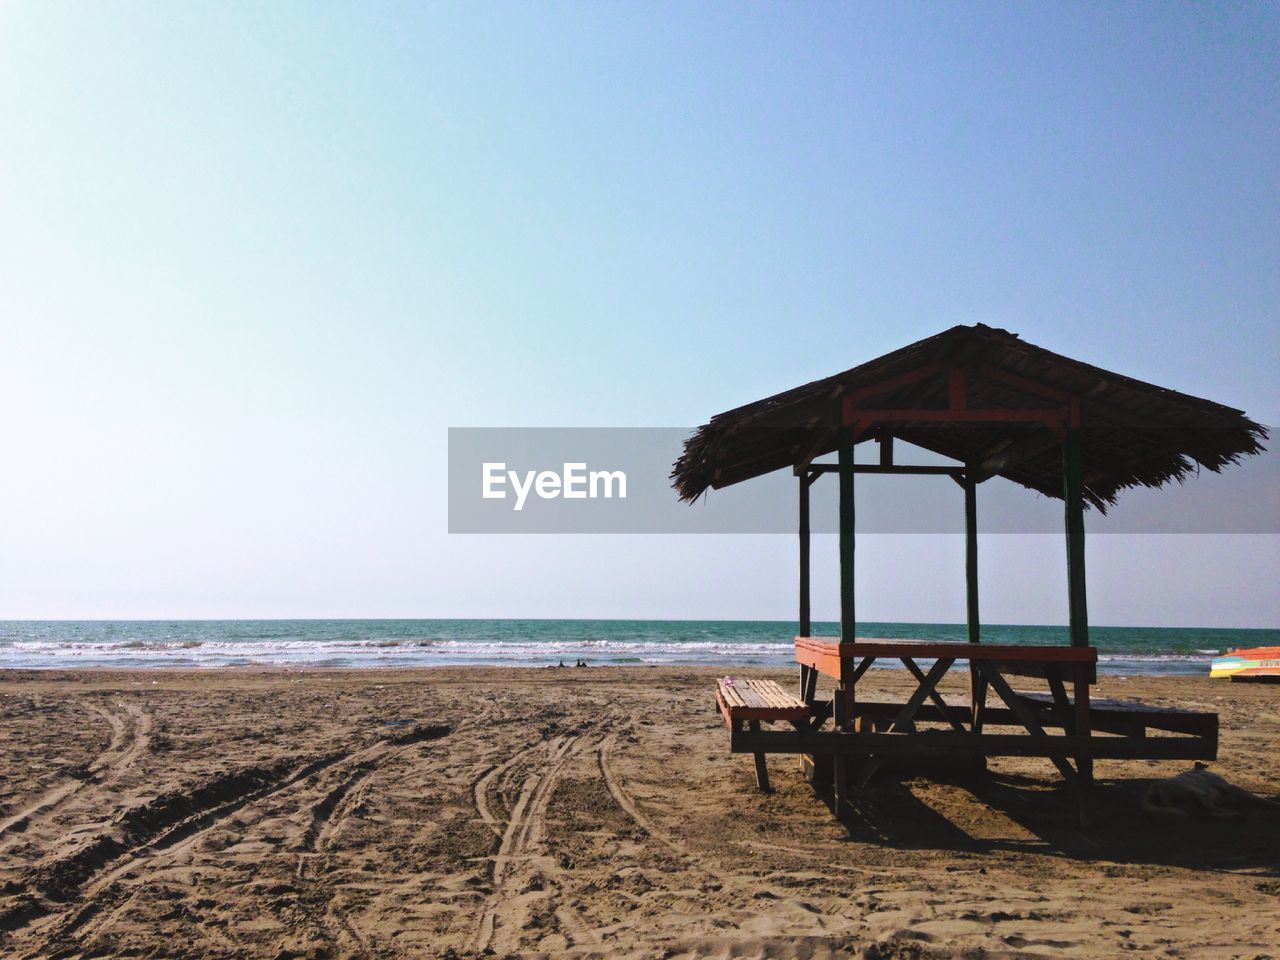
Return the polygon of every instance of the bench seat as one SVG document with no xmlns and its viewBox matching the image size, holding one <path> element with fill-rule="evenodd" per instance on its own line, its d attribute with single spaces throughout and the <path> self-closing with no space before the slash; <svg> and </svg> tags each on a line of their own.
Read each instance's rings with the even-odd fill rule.
<svg viewBox="0 0 1280 960">
<path fill-rule="evenodd" d="M 1149 730 L 1180 734 L 1201 739 L 1216 746 L 1219 735 L 1219 714 L 1115 699 L 1090 699 L 1090 728 L 1095 732 L 1141 737 Z M 947 694 L 948 712 L 927 703 L 917 712 L 916 719 L 922 722 L 966 721 L 972 712 L 968 697 Z M 1017 698 L 1036 711 L 1038 721 L 1046 728 L 1060 728 L 1064 723 L 1049 693 L 1014 691 Z M 859 701 L 850 708 L 854 718 L 868 718 L 873 726 L 890 722 L 901 707 L 898 702 Z M 986 708 L 985 719 L 988 726 L 1016 725 L 1019 721 L 1007 708 L 996 706 Z M 816 701 L 812 708 L 815 716 L 830 709 L 827 701 Z M 1067 702 L 1074 709 L 1074 698 L 1068 695 Z"/>
<path fill-rule="evenodd" d="M 717 704 L 731 733 L 731 742 L 748 730 L 759 733 L 762 722 L 790 722 L 798 730 L 807 725 L 812 712 L 811 707 L 799 698 L 784 691 L 778 683 L 771 680 L 725 677 L 717 683 Z M 754 755 L 756 782 L 762 792 L 771 792 L 764 751 L 752 751 Z"/>
<path fill-rule="evenodd" d="M 727 724 L 732 728 L 736 721 L 764 721 L 801 722 L 809 719 L 811 708 L 797 697 L 784 691 L 777 681 L 726 677 L 718 681 L 717 702 Z"/>
<path fill-rule="evenodd" d="M 1219 732 L 1219 716 L 1215 713 L 1152 705 L 1134 701 L 1111 699 L 1090 699 L 1089 706 L 1092 729 L 1106 732 L 1140 736 L 1147 729 L 1186 734 L 1211 739 L 1216 743 Z M 1017 691 L 1018 698 L 1040 711 L 1051 711 L 1054 706 L 1052 695 L 1043 693 Z M 1074 705 L 1074 699 L 1068 696 L 1068 702 Z"/>
</svg>

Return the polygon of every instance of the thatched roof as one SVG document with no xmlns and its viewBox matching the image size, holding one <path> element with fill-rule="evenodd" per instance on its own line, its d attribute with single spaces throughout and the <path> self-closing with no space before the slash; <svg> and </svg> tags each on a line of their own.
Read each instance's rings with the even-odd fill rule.
<svg viewBox="0 0 1280 960">
<path fill-rule="evenodd" d="M 979 324 L 956 327 L 840 373 L 714 416 L 690 438 L 670 477 L 682 500 L 693 500 L 710 488 L 719 488 L 834 452 L 842 399 L 848 393 L 934 365 L 964 368 L 970 407 L 1033 409 L 1046 407 L 1046 397 L 999 376 L 1002 371 L 1080 399 L 1086 500 L 1103 511 L 1123 489 L 1136 486 L 1158 487 L 1204 467 L 1214 471 L 1263 450 L 1268 431 L 1239 410 L 1113 373 L 1027 343 L 1008 331 Z M 974 467 L 983 475 L 998 475 L 1051 497 L 1062 497 L 1063 469 L 1060 440 L 1035 423 L 957 423 L 911 421 L 879 424 L 866 439 L 892 436 Z M 947 377 L 943 374 L 910 382 L 859 404 L 880 409 L 920 410 L 947 407 Z"/>
</svg>

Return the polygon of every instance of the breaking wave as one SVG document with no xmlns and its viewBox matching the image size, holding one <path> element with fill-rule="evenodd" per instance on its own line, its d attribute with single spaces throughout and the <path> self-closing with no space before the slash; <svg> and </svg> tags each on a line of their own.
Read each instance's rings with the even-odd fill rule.
<svg viewBox="0 0 1280 960">
<path fill-rule="evenodd" d="M 792 665 L 794 624 L 777 622 L 676 621 L 479 620 L 309 621 L 108 621 L 96 622 L 12 621 L 0 623 L 0 666 L 14 668 L 120 667 L 129 668 L 261 666 L 282 667 L 354 667 L 483 665 L 544 666 L 583 661 L 591 665 L 711 665 L 719 667 L 754 665 L 784 667 Z M 1280 630 L 1209 630 L 1097 627 L 1092 633 L 1101 672 L 1115 674 L 1206 674 L 1211 656 L 1235 647 L 1280 645 Z M 860 635 L 890 639 L 962 640 L 965 627 L 957 624 L 860 623 Z M 1067 641 L 1063 627 L 983 625 L 985 642 L 1059 644 Z M 835 635 L 836 624 L 815 624 L 814 634 Z"/>
</svg>

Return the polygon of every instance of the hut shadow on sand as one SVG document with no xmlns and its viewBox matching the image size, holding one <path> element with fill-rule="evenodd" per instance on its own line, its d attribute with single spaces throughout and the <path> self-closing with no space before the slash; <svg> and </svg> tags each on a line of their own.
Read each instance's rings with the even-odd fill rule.
<svg viewBox="0 0 1280 960">
<path fill-rule="evenodd" d="M 896 849 L 926 849 L 982 854 L 995 852 L 1028 853 L 1119 864 L 1156 865 L 1208 871 L 1257 871 L 1259 878 L 1275 883 L 1280 893 L 1280 816 L 1274 809 L 1244 809 L 1239 820 L 1212 820 L 1151 814 L 1142 810 L 1142 800 L 1155 778 L 1096 778 L 1092 800 L 1097 817 L 1089 830 L 1082 832 L 1071 812 L 1067 785 L 1013 773 L 990 771 L 982 774 L 936 773 L 927 776 L 883 774 L 851 798 L 854 816 L 846 820 L 847 842 L 873 843 Z M 830 784 L 814 786 L 815 793 L 830 807 L 834 802 Z"/>
</svg>

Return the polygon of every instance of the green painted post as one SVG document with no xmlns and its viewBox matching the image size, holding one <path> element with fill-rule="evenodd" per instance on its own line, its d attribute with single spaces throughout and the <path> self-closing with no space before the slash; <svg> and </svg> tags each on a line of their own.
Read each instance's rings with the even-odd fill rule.
<svg viewBox="0 0 1280 960">
<path fill-rule="evenodd" d="M 1064 448 L 1064 493 L 1067 548 L 1070 635 L 1072 647 L 1088 647 L 1089 641 L 1085 580 L 1085 534 L 1083 512 L 1083 461 L 1082 438 L 1078 427 L 1069 428 Z M 1091 731 L 1088 682 L 1077 669 L 1074 691 L 1076 707 L 1076 736 L 1081 738 L 1084 744 L 1076 754 L 1077 782 L 1080 823 L 1086 827 L 1091 825 L 1090 796 L 1093 779 L 1093 762 L 1089 742 Z"/>
<path fill-rule="evenodd" d="M 1069 430 L 1064 447 L 1064 492 L 1067 553 L 1070 639 L 1073 647 L 1088 647 L 1089 641 L 1085 576 L 1085 534 L 1083 512 L 1083 457 L 1080 431 L 1074 428 Z"/>
<path fill-rule="evenodd" d="M 853 430 L 849 427 L 841 427 L 838 433 L 840 588 L 841 643 L 851 643 L 856 639 L 855 618 L 854 574 L 855 552 L 854 455 Z M 833 696 L 833 718 L 836 730 L 847 730 L 853 704 L 854 692 L 852 678 L 846 677 L 848 659 L 841 657 L 841 677 Z M 847 788 L 849 775 L 847 756 L 837 752 L 833 758 L 833 799 L 836 816 L 841 820 L 848 820 Z"/>
<path fill-rule="evenodd" d="M 969 465 L 963 477 L 963 484 L 965 505 L 966 607 L 967 641 L 976 645 L 980 640 L 979 598 L 978 585 L 978 556 L 976 490 L 977 485 L 973 465 Z M 976 734 L 982 731 L 986 696 L 986 679 L 971 661 L 969 669 L 970 679 L 971 730 Z M 985 758 L 979 753 L 974 760 L 979 769 L 985 769 Z"/>
<path fill-rule="evenodd" d="M 799 613 L 798 635 L 803 636 L 811 636 L 810 546 L 810 510 L 809 495 L 810 479 L 807 469 L 799 477 Z M 800 671 L 800 698 L 806 703 L 811 703 L 813 698 L 810 690 L 816 678 L 811 676 L 811 668 L 802 665 Z"/>
<path fill-rule="evenodd" d="M 809 493 L 810 481 L 807 471 L 799 477 L 799 636 L 811 636 L 810 550 L 810 500 Z"/>
<path fill-rule="evenodd" d="M 852 428 L 842 427 L 838 434 L 840 587 L 841 631 L 840 638 L 842 642 L 853 642 L 855 638 L 855 599 L 854 595 L 855 527 L 854 482 L 854 445 Z"/>
<path fill-rule="evenodd" d="M 967 470 L 964 477 L 965 519 L 967 635 L 969 643 L 980 643 L 978 575 L 978 539 L 976 505 L 976 484 L 972 470 Z"/>
</svg>

